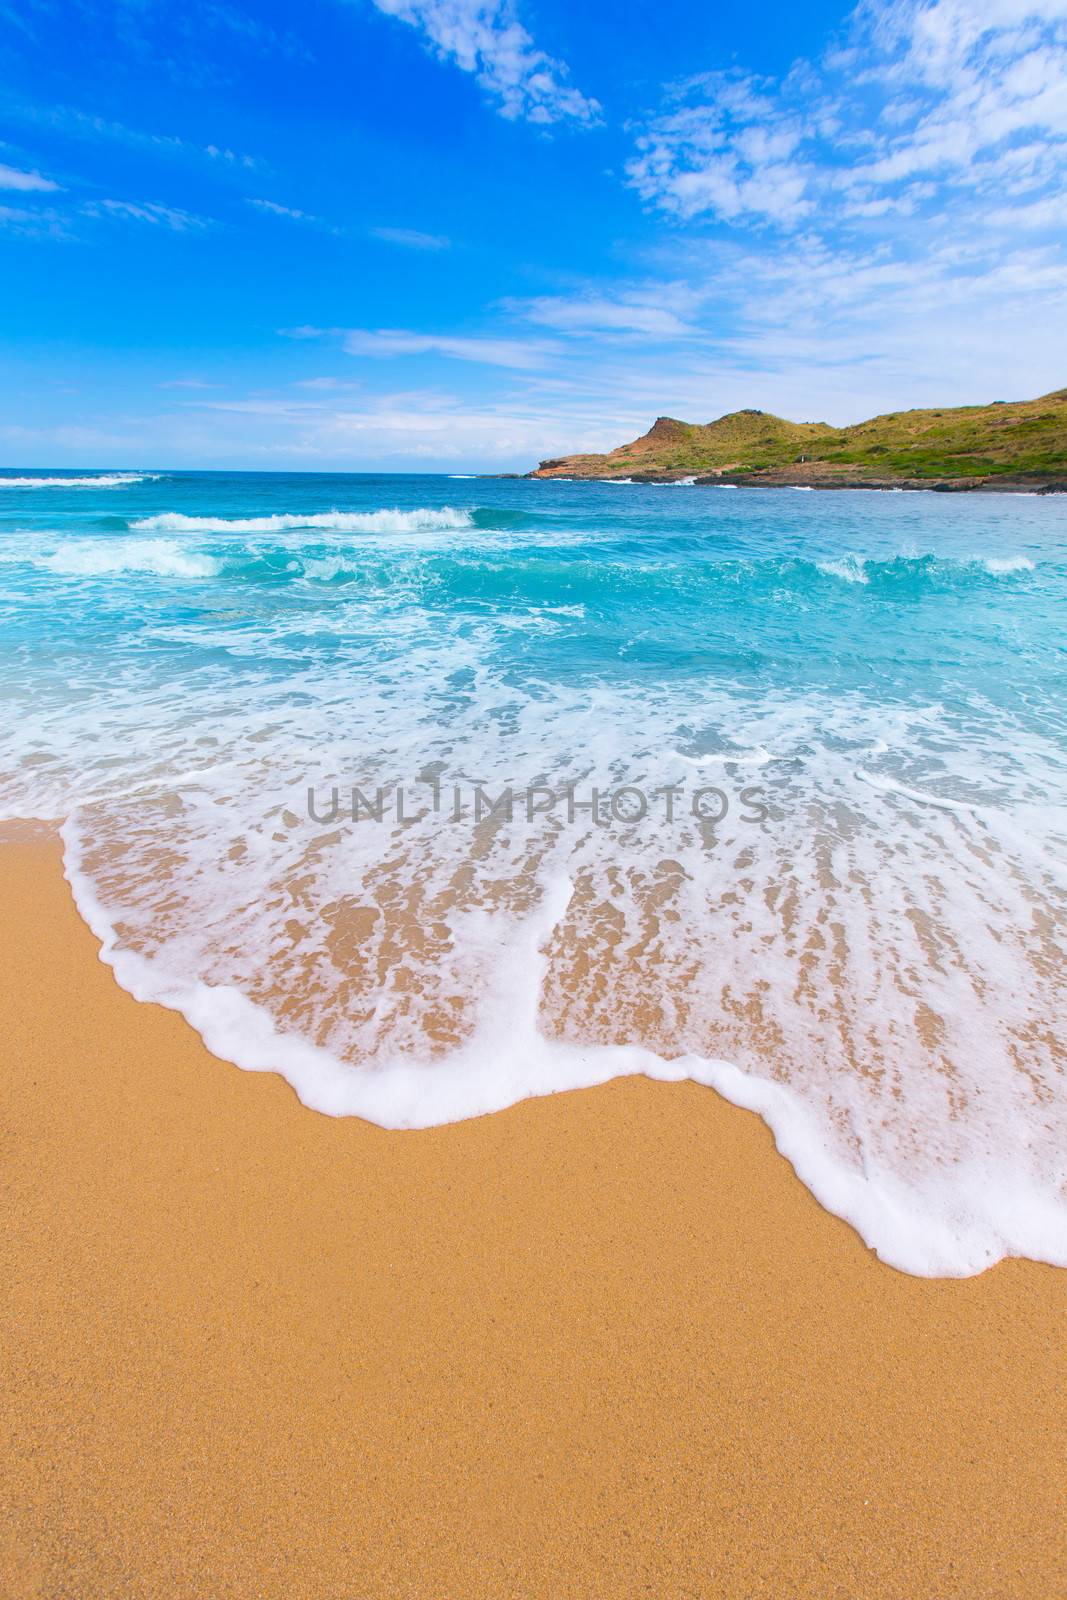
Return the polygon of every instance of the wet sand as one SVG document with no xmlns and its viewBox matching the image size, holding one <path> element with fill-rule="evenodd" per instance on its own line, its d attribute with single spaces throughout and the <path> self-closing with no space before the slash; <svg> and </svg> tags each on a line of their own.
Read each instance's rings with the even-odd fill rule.
<svg viewBox="0 0 1067 1600">
<path fill-rule="evenodd" d="M 474 1122 L 406 1135 L 308 1113 L 280 1078 L 242 1073 L 212 1057 L 180 1017 L 120 992 L 73 908 L 54 841 L 37 837 L 1 848 L 3 1238 L 0 1591 L 7 1598 L 201 1600 L 482 1600 L 642 1596 L 837 1600 L 1047 1600 L 1064 1592 L 1067 1273 L 1017 1260 L 965 1281 L 917 1281 L 887 1268 L 800 1186 L 759 1120 L 696 1086 L 632 1080 L 531 1102 Z"/>
</svg>

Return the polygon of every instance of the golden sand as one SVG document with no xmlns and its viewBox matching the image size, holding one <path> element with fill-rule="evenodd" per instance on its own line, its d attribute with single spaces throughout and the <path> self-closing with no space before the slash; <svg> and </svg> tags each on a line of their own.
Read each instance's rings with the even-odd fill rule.
<svg viewBox="0 0 1067 1600">
<path fill-rule="evenodd" d="M 406 1135 L 308 1113 L 280 1078 L 242 1073 L 212 1057 L 179 1017 L 120 992 L 71 903 L 54 841 L 29 841 L 0 850 L 3 1076 L 2 1438 L 4 1459 L 0 1591 L 6 1599 L 473 1600 L 644 1596 L 837 1600 L 1048 1600 L 1064 1592 L 1067 1273 L 1015 1260 L 969 1281 L 919 1281 L 888 1269 L 800 1186 L 759 1120 L 698 1087 L 633 1080 L 540 1100 L 466 1124 Z"/>
</svg>

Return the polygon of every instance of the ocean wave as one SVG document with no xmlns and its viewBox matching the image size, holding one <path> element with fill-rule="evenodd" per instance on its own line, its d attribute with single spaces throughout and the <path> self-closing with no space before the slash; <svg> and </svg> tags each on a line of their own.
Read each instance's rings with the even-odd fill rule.
<svg viewBox="0 0 1067 1600">
<path fill-rule="evenodd" d="M 1035 563 L 1026 556 L 949 558 L 932 555 L 899 555 L 880 560 L 849 553 L 843 557 L 816 562 L 815 567 L 821 574 L 852 584 L 869 585 L 873 580 L 888 583 L 901 580 L 914 581 L 926 578 L 957 580 L 983 574 L 990 577 L 1012 576 L 1035 571 Z"/>
<path fill-rule="evenodd" d="M 480 513 L 415 511 L 319 515 L 306 528 L 297 517 L 284 516 L 228 520 L 167 514 L 137 520 L 107 519 L 109 530 L 85 537 L 15 532 L 0 550 L 0 565 L 28 565 L 66 576 L 102 577 L 127 571 L 190 578 L 224 575 L 235 583 L 312 581 L 329 583 L 358 578 L 392 593 L 395 582 L 410 575 L 391 558 L 383 568 L 381 550 L 350 543 L 345 535 L 464 533 L 479 528 Z M 1036 565 L 1026 556 L 951 559 L 929 555 L 880 558 L 848 554 L 824 559 L 783 556 L 707 559 L 685 573 L 686 586 L 710 605 L 747 596 L 777 605 L 798 596 L 813 605 L 867 604 L 867 598 L 892 601 L 1026 582 Z M 556 530 L 551 550 L 539 543 L 536 582 L 529 572 L 526 540 L 502 537 L 503 513 L 494 517 L 493 540 L 485 546 L 419 548 L 439 597 L 480 607 L 507 597 L 516 581 L 525 583 L 526 598 L 552 600 L 559 582 L 580 583 L 594 604 L 614 604 L 622 569 L 617 548 L 598 559 L 592 551 L 577 561 L 566 553 L 571 543 Z M 691 542 L 680 534 L 664 536 L 656 567 L 627 572 L 628 594 L 649 604 L 672 604 Z"/>
<path fill-rule="evenodd" d="M 109 539 L 70 541 L 60 545 L 54 552 L 41 558 L 37 564 L 58 575 L 74 577 L 90 577 L 127 572 L 147 573 L 168 577 L 198 578 L 215 576 L 219 570 L 218 563 L 208 555 L 186 551 L 172 540 Z"/>
<path fill-rule="evenodd" d="M 247 518 L 232 518 L 192 516 L 176 513 L 165 513 L 137 520 L 130 524 L 131 530 L 175 533 L 206 532 L 266 533 L 313 529 L 341 532 L 396 533 L 460 530 L 475 526 L 470 511 L 451 508 L 440 509 L 418 508 L 410 511 L 395 509 L 363 513 L 330 512 L 285 514 Z"/>
<path fill-rule="evenodd" d="M 0 476 L 0 488 L 38 489 L 67 488 L 118 488 L 142 482 L 159 480 L 163 474 L 135 473 L 117 473 L 91 476 L 56 476 L 46 477 L 22 476 L 18 477 Z"/>
</svg>

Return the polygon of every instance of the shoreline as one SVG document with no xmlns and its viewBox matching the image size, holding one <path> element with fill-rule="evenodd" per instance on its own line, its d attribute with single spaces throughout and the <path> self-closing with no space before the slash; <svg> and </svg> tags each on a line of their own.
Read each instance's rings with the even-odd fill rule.
<svg viewBox="0 0 1067 1600">
<path fill-rule="evenodd" d="M 700 488 L 792 489 L 841 492 L 845 491 L 972 494 L 1009 494 L 1039 497 L 1067 494 L 1067 480 L 1049 483 L 1038 480 L 1000 481 L 959 479 L 928 480 L 914 479 L 871 481 L 856 480 L 830 481 L 798 477 L 769 479 L 742 475 L 712 474 L 681 470 L 661 474 L 649 473 L 619 477 L 558 475 L 537 470 L 524 475 L 512 474 L 486 475 L 534 481 L 577 483 L 605 483 L 640 486 L 655 485 L 682 485 Z"/>
<path fill-rule="evenodd" d="M 76 909 L 120 987 L 139 1003 L 163 1005 L 190 1026 L 209 1054 L 245 1072 L 280 1075 L 306 1110 L 336 1118 L 356 1118 L 389 1132 L 426 1131 L 502 1113 L 531 1099 L 594 1089 L 623 1078 L 640 1077 L 654 1083 L 690 1082 L 761 1118 L 779 1155 L 825 1212 L 845 1222 L 880 1261 L 896 1270 L 927 1279 L 974 1277 L 1002 1259 L 1019 1258 L 1067 1269 L 1062 1228 L 1042 1195 L 1017 1188 L 1012 1206 L 988 1208 L 986 1184 L 974 1177 L 955 1194 L 956 1208 L 967 1216 L 950 1221 L 904 1179 L 885 1171 L 877 1178 L 828 1151 L 819 1121 L 801 1094 L 773 1077 L 747 1071 L 731 1059 L 705 1054 L 663 1054 L 637 1041 L 584 1046 L 542 1033 L 535 1022 L 543 975 L 544 942 L 563 914 L 570 890 L 560 900 L 546 894 L 542 908 L 513 928 L 510 939 L 522 977 L 508 994 L 509 1024 L 477 1030 L 467 1045 L 438 1059 L 386 1062 L 370 1072 L 352 1072 L 338 1057 L 301 1033 L 282 1030 L 268 1010 L 231 988 L 221 994 L 197 980 L 160 979 L 151 966 L 117 939 L 114 915 L 105 910 L 83 868 L 79 850 L 61 826 L 65 877 Z M 487 1079 L 480 1067 L 495 1052 L 504 1058 Z M 515 1025 L 525 1016 L 527 1032 Z"/>
<path fill-rule="evenodd" d="M 653 1594 L 780 1595 L 1046 1600 L 1064 1558 L 1057 1482 L 1067 1415 L 1060 1356 L 1067 1277 L 1059 1270 L 1012 1258 L 971 1279 L 913 1279 L 882 1264 L 796 1180 L 760 1119 L 696 1085 L 632 1078 L 530 1101 L 472 1121 L 403 1134 L 307 1111 L 275 1074 L 243 1072 L 213 1057 L 179 1016 L 120 991 L 71 901 L 54 838 L 29 825 L 0 849 L 8 1070 L 3 1087 L 9 1226 L 4 1232 L 7 1513 L 0 1569 L 12 1600 L 60 1593 L 339 1599 Z"/>
</svg>

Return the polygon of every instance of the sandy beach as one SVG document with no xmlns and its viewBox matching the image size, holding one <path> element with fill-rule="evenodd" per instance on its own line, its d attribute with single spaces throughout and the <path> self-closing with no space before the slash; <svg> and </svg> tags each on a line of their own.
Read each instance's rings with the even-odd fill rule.
<svg viewBox="0 0 1067 1600">
<path fill-rule="evenodd" d="M 4 998 L 3 1594 L 12 1597 L 238 1597 L 242 1600 L 667 1596 L 1045 1600 L 1063 1590 L 1063 1447 L 1067 1410 L 1062 1347 L 1067 1279 L 1056 1269 L 1010 1260 L 974 1280 L 922 1281 L 888 1269 L 800 1186 L 760 1121 L 699 1087 L 633 1080 L 525 1103 L 494 1117 L 407 1135 L 308 1113 L 279 1077 L 245 1074 L 212 1057 L 178 1015 L 136 1003 L 118 988 L 71 903 L 55 840 L 41 833 L 0 848 Z"/>
</svg>

